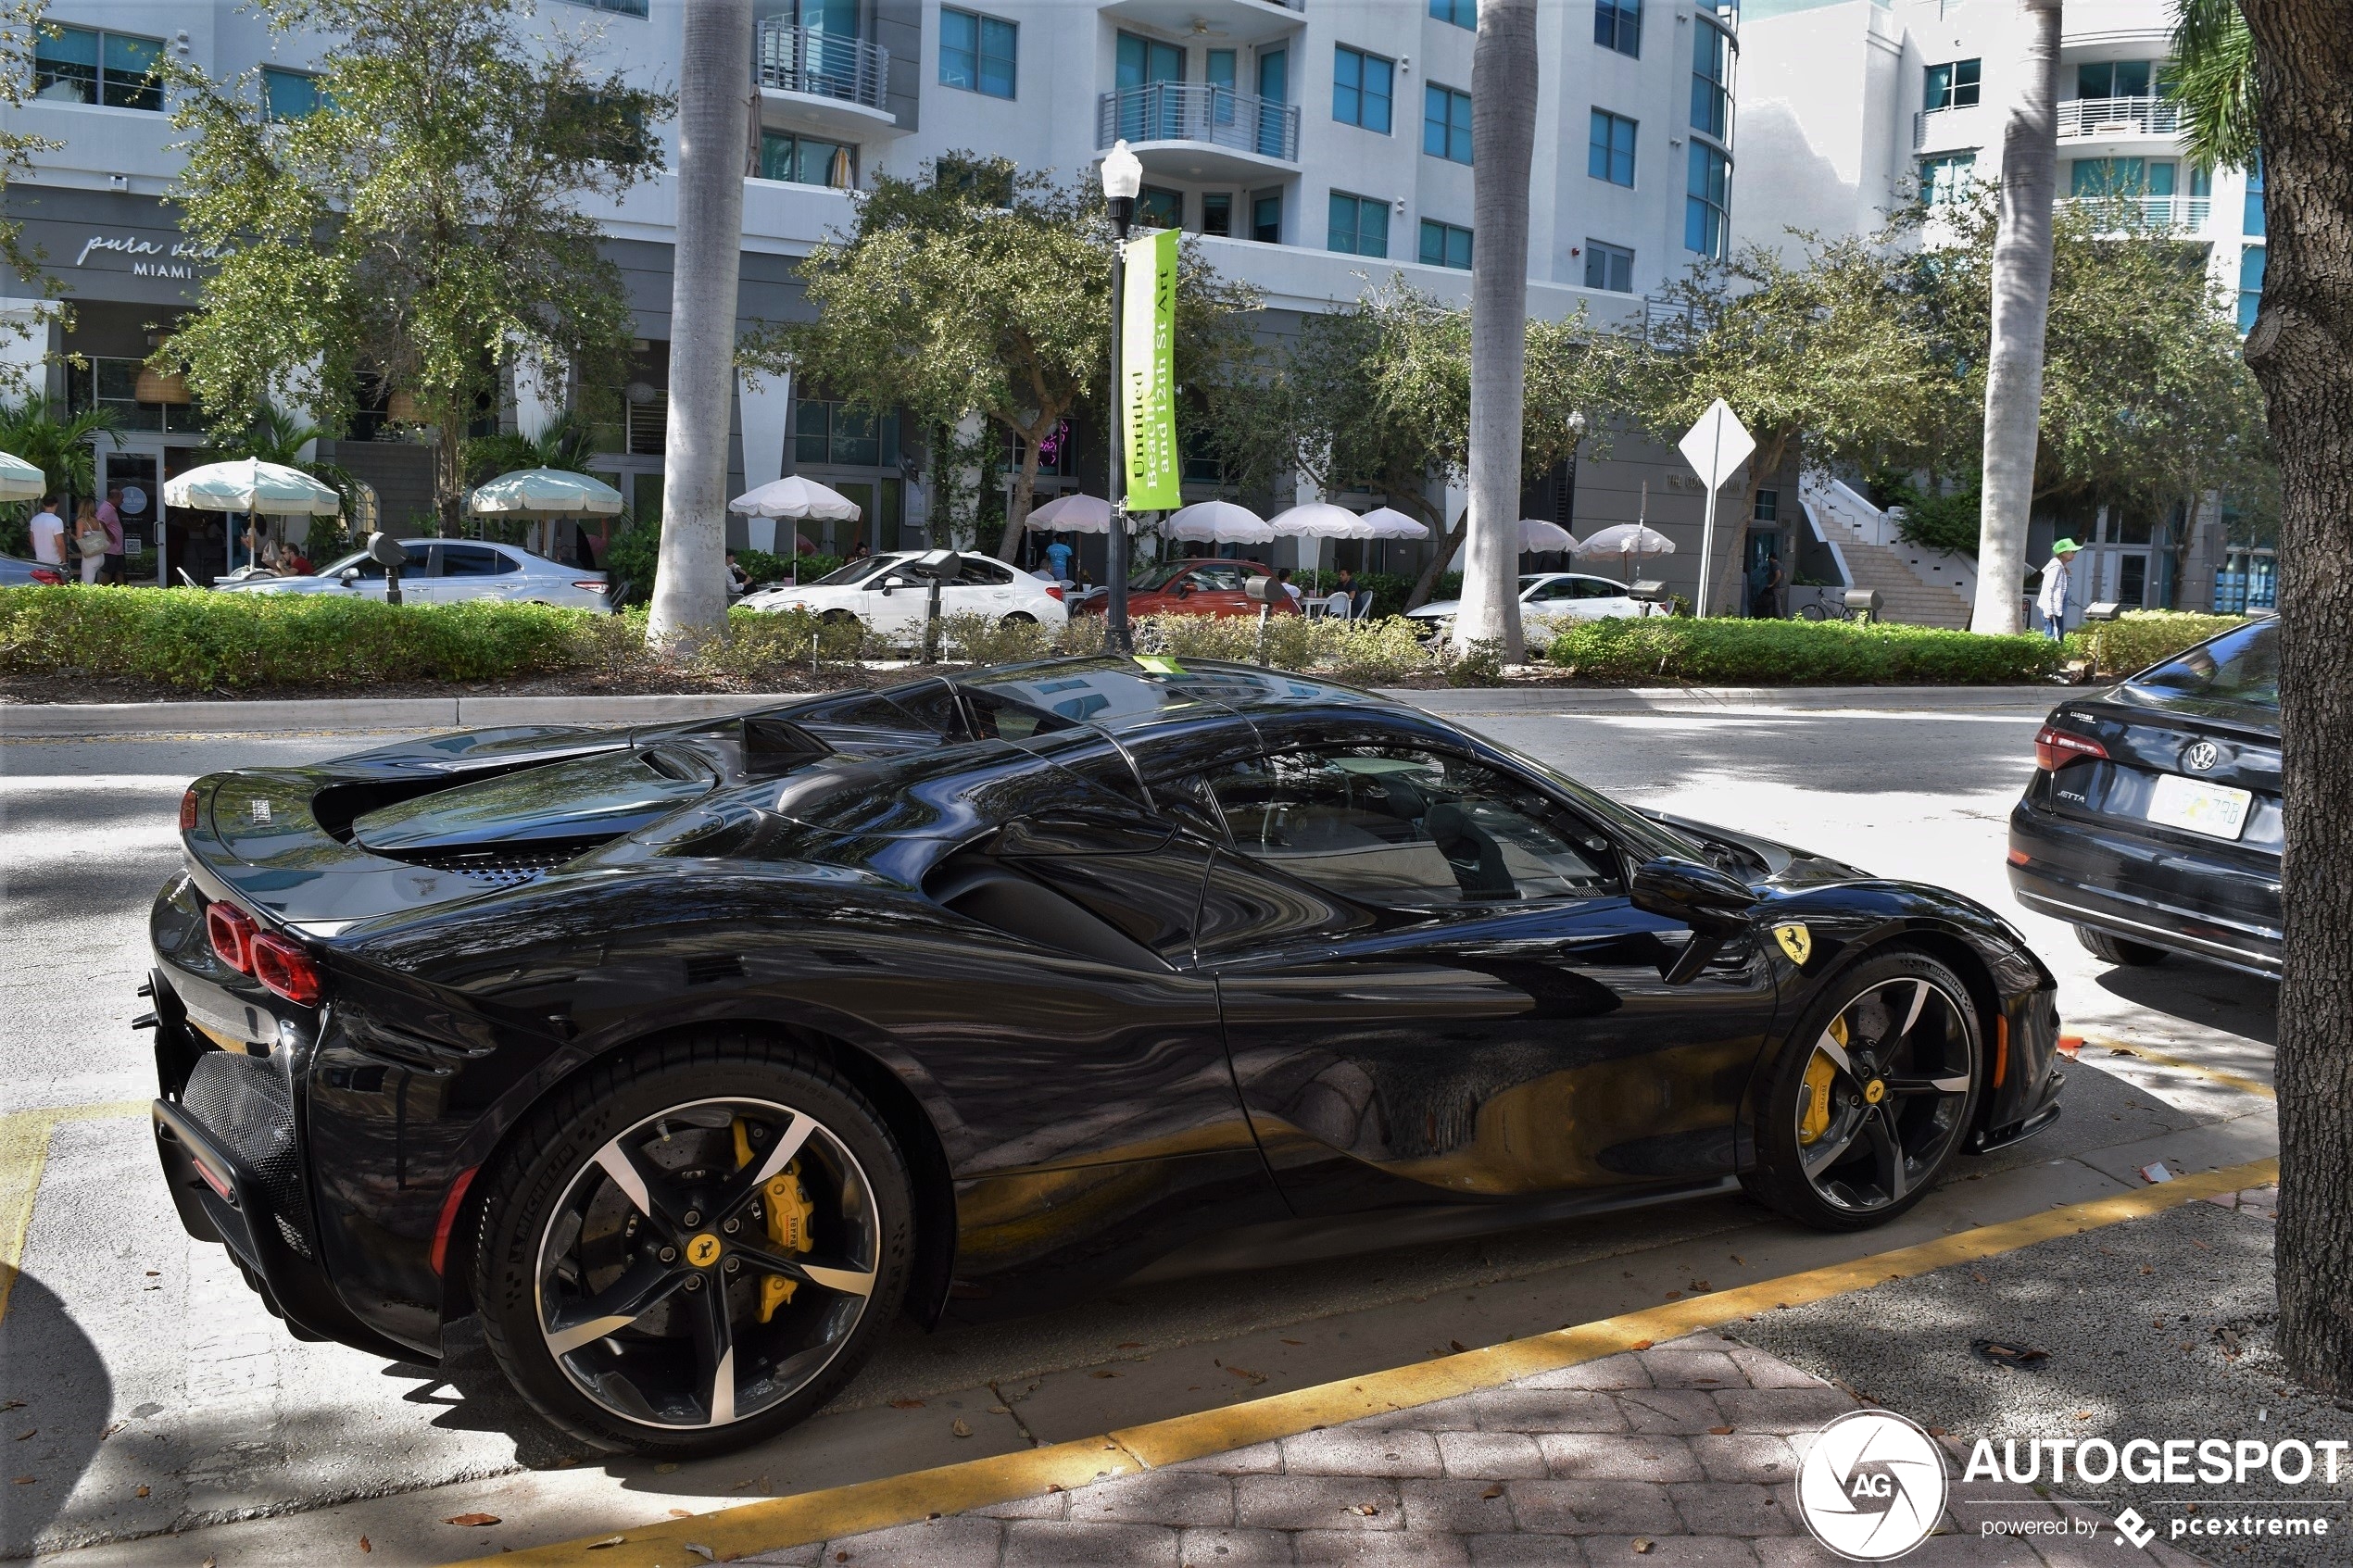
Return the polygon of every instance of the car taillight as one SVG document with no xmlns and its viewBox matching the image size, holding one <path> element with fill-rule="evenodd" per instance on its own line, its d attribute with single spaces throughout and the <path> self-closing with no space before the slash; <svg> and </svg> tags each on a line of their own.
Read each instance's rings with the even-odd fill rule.
<svg viewBox="0 0 2353 1568">
<path fill-rule="evenodd" d="M 196 826 L 198 812 L 198 799 L 196 791 L 192 786 L 184 791 L 179 807 L 178 821 L 179 831 L 185 832 L 193 830 Z"/>
<path fill-rule="evenodd" d="M 572 585 L 577 589 L 594 593 L 605 593 L 609 585 L 605 581 L 574 581 Z"/>
<path fill-rule="evenodd" d="M 253 950 L 258 933 L 252 920 L 233 905 L 216 901 L 208 907 L 206 921 L 210 944 L 217 956 L 233 969 L 242 973 L 254 973 Z"/>
<path fill-rule="evenodd" d="M 253 975 L 268 989 L 296 1004 L 308 1007 L 317 1004 L 321 991 L 320 972 L 308 953 L 295 943 L 278 935 L 265 933 L 255 935 L 250 945 Z"/>
<path fill-rule="evenodd" d="M 32 582 L 47 585 L 62 585 L 64 582 L 63 576 L 55 571 L 44 568 L 36 568 L 31 571 L 30 575 Z"/>
<path fill-rule="evenodd" d="M 1046 591 L 1051 598 L 1059 602 L 1064 601 L 1064 591 L 1059 584 L 1050 584 L 1046 586 Z"/>
<path fill-rule="evenodd" d="M 2090 738 L 2045 725 L 2039 731 L 2034 742 L 2037 765 L 2043 770 L 2055 771 L 2074 761 L 2087 759 L 2106 759 L 2108 755 L 2101 744 Z"/>
</svg>

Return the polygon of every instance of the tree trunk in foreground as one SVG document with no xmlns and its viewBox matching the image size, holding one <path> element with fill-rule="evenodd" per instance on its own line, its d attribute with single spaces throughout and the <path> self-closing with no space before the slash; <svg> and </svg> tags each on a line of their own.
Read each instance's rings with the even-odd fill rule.
<svg viewBox="0 0 2353 1568">
<path fill-rule="evenodd" d="M 2052 213 L 2056 188 L 2056 100 L 2061 26 L 2060 0 L 2019 0 L 2020 90 L 2005 125 L 1995 245 L 1992 260 L 1992 317 L 1984 414 L 1980 557 L 1972 630 L 1993 634 L 2019 633 L 2039 428 L 2053 256 Z"/>
<path fill-rule="evenodd" d="M 661 533 L 648 635 L 656 647 L 687 652 L 724 636 L 726 619 L 726 479 L 736 335 L 752 25 L 751 0 L 697 0 L 686 8 L 678 136 L 677 216 Z"/>
<path fill-rule="evenodd" d="M 2335 1396 L 2353 1395 L 2353 39 L 2340 0 L 2242 0 L 2256 48 L 2270 248 L 2260 313 L 2245 353 L 2265 390 L 2282 477 L 2280 534 L 2284 833 L 2284 955 L 2277 1050 L 2282 1195 L 2276 1249 L 2281 1353 L 2299 1381 Z"/>
<path fill-rule="evenodd" d="M 1474 235 L 1469 438 L 1469 523 L 1461 608 L 1453 621 L 1453 643 L 1459 651 L 1480 640 L 1499 642 L 1508 663 L 1525 659 L 1517 586 L 1518 535 L 1526 371 L 1526 331 L 1529 191 L 1538 81 L 1535 0 L 1483 0 L 1478 8 L 1473 66 Z"/>
</svg>

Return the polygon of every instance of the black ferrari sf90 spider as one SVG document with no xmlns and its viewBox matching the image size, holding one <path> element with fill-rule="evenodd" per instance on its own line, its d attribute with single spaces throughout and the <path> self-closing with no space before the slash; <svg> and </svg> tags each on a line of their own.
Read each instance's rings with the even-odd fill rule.
<svg viewBox="0 0 2353 1568">
<path fill-rule="evenodd" d="M 901 1310 L 927 1324 L 1063 1300 L 1210 1235 L 1282 1239 L 1368 1210 L 1459 1232 L 1741 1186 L 1793 1219 L 1830 1230 L 1876 1224 L 1914 1204 L 1961 1153 L 2017 1140 L 2057 1115 L 2054 982 L 2009 926 L 1977 903 L 1737 834 L 1623 808 L 1540 764 L 1413 709 L 1346 687 L 1245 667 L 1100 659 L 1042 664 L 817 697 L 726 720 L 629 731 L 541 727 L 449 734 L 305 768 L 208 775 L 182 802 L 185 861 L 152 914 L 159 1156 L 187 1229 L 223 1243 L 288 1328 L 409 1360 L 436 1355 L 446 1323 L 476 1313 L 502 1366 L 537 1410 L 595 1444 L 669 1454 L 714 1450 L 774 1433 L 837 1392 Z"/>
</svg>

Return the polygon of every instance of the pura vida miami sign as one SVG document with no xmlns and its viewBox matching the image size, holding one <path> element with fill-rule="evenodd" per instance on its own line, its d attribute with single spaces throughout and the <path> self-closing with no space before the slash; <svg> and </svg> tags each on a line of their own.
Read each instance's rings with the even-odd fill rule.
<svg viewBox="0 0 2353 1568">
<path fill-rule="evenodd" d="M 115 256 L 127 258 L 129 271 L 135 276 L 195 281 L 200 265 L 219 257 L 220 250 L 182 238 L 166 241 L 145 238 L 133 234 L 93 233 L 86 235 L 73 262 L 76 269 L 89 266 L 94 256 L 104 263 Z"/>
</svg>

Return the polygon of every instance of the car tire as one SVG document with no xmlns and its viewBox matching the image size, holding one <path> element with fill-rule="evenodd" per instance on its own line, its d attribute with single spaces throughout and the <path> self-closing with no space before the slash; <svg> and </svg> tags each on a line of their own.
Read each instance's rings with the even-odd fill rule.
<svg viewBox="0 0 2353 1568">
<path fill-rule="evenodd" d="M 1026 612 L 1015 611 L 1006 615 L 1000 623 L 1003 626 L 1010 627 L 1038 624 L 1037 618 Z"/>
<path fill-rule="evenodd" d="M 821 623 L 827 625 L 839 625 L 856 622 L 859 617 L 847 609 L 834 608 L 822 612 L 819 618 Z"/>
<path fill-rule="evenodd" d="M 1946 1173 L 1976 1116 L 1987 1057 L 1982 1022 L 1969 990 L 1947 965 L 1918 949 L 1898 947 L 1874 953 L 1834 978 L 1784 1042 L 1773 1065 L 1755 1135 L 1756 1164 L 1741 1178 L 1751 1196 L 1810 1229 L 1844 1233 L 1881 1224 L 1916 1205 Z"/>
<path fill-rule="evenodd" d="M 2080 944 L 2089 953 L 2109 964 L 2129 967 L 2147 967 L 2164 963 L 2171 956 L 2166 949 L 2121 938 L 2088 926 L 2077 925 L 2074 930 Z"/>
<path fill-rule="evenodd" d="M 749 1034 L 717 1029 L 620 1054 L 576 1073 L 530 1113 L 485 1178 L 471 1283 L 490 1352 L 522 1398 L 547 1421 L 600 1449 L 678 1458 L 724 1452 L 774 1436 L 825 1405 L 866 1361 L 902 1303 L 914 1246 L 912 1185 L 903 1155 L 884 1121 L 859 1089 L 819 1056 Z M 799 1256 L 816 1272 L 772 1304 L 761 1260 Z M 620 1151 L 660 1144 L 661 1155 L 637 1163 Z M 740 1192 L 750 1205 L 718 1211 Z"/>
</svg>

